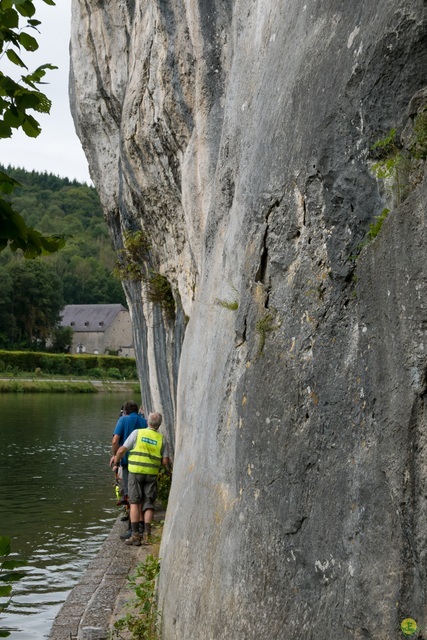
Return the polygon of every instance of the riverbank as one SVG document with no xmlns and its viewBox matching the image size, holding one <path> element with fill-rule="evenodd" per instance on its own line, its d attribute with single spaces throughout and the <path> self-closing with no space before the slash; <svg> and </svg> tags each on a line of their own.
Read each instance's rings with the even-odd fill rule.
<svg viewBox="0 0 427 640">
<path fill-rule="evenodd" d="M 116 393 L 135 392 L 139 392 L 139 384 L 135 381 L 89 380 L 68 379 L 30 378 L 0 378 L 0 393 L 86 393 L 111 392 Z"/>
<path fill-rule="evenodd" d="M 49 636 L 49 640 L 106 640 L 113 637 L 113 625 L 116 620 L 125 614 L 125 604 L 132 599 L 133 593 L 128 586 L 127 576 L 148 556 L 153 553 L 153 546 L 147 546 L 135 547 L 126 545 L 120 538 L 120 534 L 126 531 L 128 524 L 121 522 L 120 516 L 115 523 L 97 555 L 88 567 L 78 584 L 73 588 L 54 621 Z M 155 521 L 160 522 L 164 517 L 164 511 L 155 512 Z"/>
</svg>

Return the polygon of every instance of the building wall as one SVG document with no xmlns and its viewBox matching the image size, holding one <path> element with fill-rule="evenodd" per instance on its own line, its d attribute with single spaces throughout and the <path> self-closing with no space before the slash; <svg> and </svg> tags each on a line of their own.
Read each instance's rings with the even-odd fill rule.
<svg viewBox="0 0 427 640">
<path fill-rule="evenodd" d="M 92 354 L 97 353 L 101 355 L 105 353 L 105 337 L 104 332 L 75 332 L 73 338 L 71 353 L 85 353 Z"/>
<path fill-rule="evenodd" d="M 119 356 L 123 356 L 134 357 L 132 327 L 129 312 L 125 310 L 119 312 L 112 324 L 105 331 L 99 332 L 75 332 L 73 338 L 71 353 L 86 353 L 90 354 L 97 353 L 102 355 L 109 351 L 117 351 Z"/>
<path fill-rule="evenodd" d="M 104 334 L 105 338 L 105 350 L 118 351 L 118 355 L 134 357 L 133 341 L 132 326 L 129 312 L 126 310 L 122 310 L 116 317 L 114 321 L 106 330 Z"/>
</svg>

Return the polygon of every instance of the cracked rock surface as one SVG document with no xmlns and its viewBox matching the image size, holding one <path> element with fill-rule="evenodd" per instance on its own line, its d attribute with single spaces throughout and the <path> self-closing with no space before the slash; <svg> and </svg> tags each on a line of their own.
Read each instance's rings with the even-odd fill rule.
<svg viewBox="0 0 427 640">
<path fill-rule="evenodd" d="M 427 4 L 422 0 L 379 0 L 375 3 L 328 0 L 104 0 L 73 0 L 71 93 L 72 111 L 117 250 L 123 249 L 126 236 L 142 229 L 146 243 L 139 278 L 124 281 L 134 326 L 143 401 L 147 409 L 163 411 L 167 436 L 175 444 L 174 478 L 162 541 L 159 592 L 163 640 L 245 638 L 388 639 L 394 637 L 403 618 L 410 617 L 426 627 L 426 530 L 427 256 L 425 156 L 417 159 L 398 184 L 377 179 L 371 169 L 378 157 L 371 147 L 395 127 L 399 144 L 409 149 L 417 116 L 427 103 Z M 154 273 L 166 278 L 176 305 L 172 316 L 150 290 Z M 367 232 L 385 207 L 391 210 L 376 238 L 366 244 Z"/>
</svg>

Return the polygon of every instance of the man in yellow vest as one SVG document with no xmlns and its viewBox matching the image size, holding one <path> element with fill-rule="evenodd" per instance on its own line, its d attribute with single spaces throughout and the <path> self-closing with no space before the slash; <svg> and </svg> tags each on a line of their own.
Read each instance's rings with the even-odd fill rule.
<svg viewBox="0 0 427 640">
<path fill-rule="evenodd" d="M 114 458 L 114 466 L 118 465 L 122 457 L 129 451 L 128 458 L 128 493 L 130 505 L 130 515 L 132 535 L 125 543 L 129 545 L 141 546 L 141 536 L 139 532 L 139 523 L 144 520 L 144 530 L 142 538 L 142 544 L 149 544 L 149 538 L 151 534 L 151 525 L 154 513 L 154 504 L 157 494 L 157 477 L 161 466 L 169 466 L 168 446 L 162 434 L 158 430 L 162 422 L 162 415 L 158 413 L 150 413 L 148 419 L 148 428 L 134 430 L 117 451 Z"/>
</svg>

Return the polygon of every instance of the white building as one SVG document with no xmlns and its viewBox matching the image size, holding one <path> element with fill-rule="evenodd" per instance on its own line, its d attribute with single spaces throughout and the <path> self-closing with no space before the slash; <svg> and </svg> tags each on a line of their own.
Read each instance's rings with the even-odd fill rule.
<svg viewBox="0 0 427 640">
<path fill-rule="evenodd" d="M 129 311 L 120 304 L 90 304 L 86 305 L 67 305 L 63 310 L 61 316 L 61 327 L 72 327 L 74 334 L 70 353 L 105 354 L 113 352 L 120 356 L 134 357 L 134 349 L 131 320 Z"/>
</svg>

